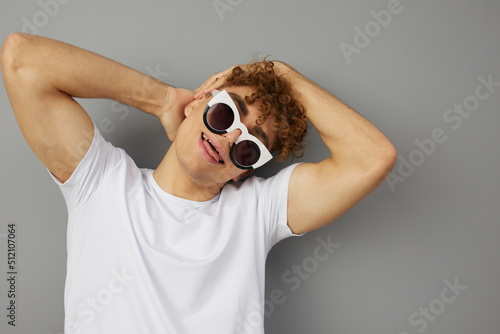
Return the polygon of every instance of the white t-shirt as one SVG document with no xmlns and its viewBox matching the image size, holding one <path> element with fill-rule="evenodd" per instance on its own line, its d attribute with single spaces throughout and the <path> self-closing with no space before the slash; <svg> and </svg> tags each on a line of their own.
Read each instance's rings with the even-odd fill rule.
<svg viewBox="0 0 500 334">
<path fill-rule="evenodd" d="M 94 124 L 95 132 L 91 147 L 70 178 L 63 184 L 49 173 L 60 187 L 68 208 L 67 248 L 68 252 L 65 292 L 65 334 L 111 333 L 130 334 L 200 334 L 264 333 L 265 261 L 270 248 L 279 241 L 293 235 L 287 224 L 287 196 L 289 177 L 295 165 L 287 167 L 271 178 L 252 177 L 241 183 L 228 183 L 215 198 L 205 202 L 196 202 L 173 196 L 162 190 L 153 178 L 153 170 L 138 168 L 124 150 L 115 147 L 100 135 L 98 128 Z"/>
</svg>

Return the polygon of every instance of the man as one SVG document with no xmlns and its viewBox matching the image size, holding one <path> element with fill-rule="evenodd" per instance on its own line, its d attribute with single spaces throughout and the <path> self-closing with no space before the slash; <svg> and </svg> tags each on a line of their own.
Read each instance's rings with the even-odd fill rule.
<svg viewBox="0 0 500 334">
<path fill-rule="evenodd" d="M 61 189 L 68 208 L 68 269 L 65 291 L 65 333 L 263 333 L 264 271 L 267 253 L 279 240 L 313 231 L 334 221 L 377 187 L 393 167 L 396 155 L 393 145 L 377 128 L 334 96 L 282 62 L 264 62 L 233 67 L 214 75 L 195 91 L 175 88 L 97 54 L 48 38 L 16 33 L 7 38 L 1 50 L 1 70 L 11 104 L 24 137 Z M 157 116 L 173 143 L 156 170 L 138 168 L 127 154 L 104 140 L 88 115 L 72 97 L 113 99 Z M 251 177 L 241 182 L 253 170 L 269 160 L 271 151 L 276 151 L 281 158 L 300 153 L 305 130 L 305 118 L 313 124 L 331 153 L 330 157 L 318 163 L 293 164 L 269 179 Z"/>
</svg>

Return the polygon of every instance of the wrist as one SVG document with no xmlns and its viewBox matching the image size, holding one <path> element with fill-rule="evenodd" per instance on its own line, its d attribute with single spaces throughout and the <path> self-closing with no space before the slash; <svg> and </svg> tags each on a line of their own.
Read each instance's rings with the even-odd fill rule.
<svg viewBox="0 0 500 334">
<path fill-rule="evenodd" d="M 157 116 L 165 130 L 168 137 L 172 142 L 175 139 L 178 127 L 179 127 L 185 118 L 185 109 L 188 104 L 193 101 L 194 92 L 188 89 L 172 87 L 167 85 L 165 92 L 165 97 L 163 100 L 163 107 L 159 109 L 159 113 Z"/>
<path fill-rule="evenodd" d="M 157 89 L 160 91 L 159 96 L 158 102 L 158 106 L 153 114 L 161 120 L 164 115 L 171 107 L 173 102 L 176 98 L 176 88 L 170 85 L 161 82 L 160 87 Z"/>
<path fill-rule="evenodd" d="M 124 103 L 127 104 L 160 118 L 168 105 L 168 102 L 172 94 L 173 87 L 168 85 L 157 79 L 148 76 L 144 76 L 141 81 L 141 84 L 132 86 L 129 95 L 124 99 Z"/>
</svg>

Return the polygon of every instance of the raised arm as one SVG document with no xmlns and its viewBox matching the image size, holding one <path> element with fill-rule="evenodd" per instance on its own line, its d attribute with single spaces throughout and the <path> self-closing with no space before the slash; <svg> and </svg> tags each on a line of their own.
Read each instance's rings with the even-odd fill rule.
<svg viewBox="0 0 500 334">
<path fill-rule="evenodd" d="M 279 75 L 283 74 L 291 81 L 296 97 L 305 109 L 308 120 L 314 125 L 330 152 L 330 157 L 318 163 L 305 163 L 296 167 L 291 176 L 288 197 L 288 225 L 294 233 L 303 233 L 312 231 L 330 223 L 345 213 L 380 185 L 394 166 L 397 154 L 394 147 L 385 135 L 367 120 L 332 94 L 302 75 L 290 66 L 282 62 L 274 61 L 274 70 Z M 202 86 L 195 90 L 195 98 L 202 94 L 218 88 L 224 81 L 224 76 L 232 71 L 232 67 L 210 77 Z"/>
<path fill-rule="evenodd" d="M 186 90 L 180 91 L 146 75 L 95 53 L 52 39 L 26 34 L 16 33 L 9 36 L 4 43 L 0 55 L 0 63 L 3 79 L 12 107 L 21 130 L 29 145 L 41 161 L 61 182 L 65 182 L 71 175 L 91 145 L 94 129 L 91 119 L 85 111 L 72 97 L 85 98 L 104 98 L 116 100 L 159 117 L 170 139 L 175 138 L 175 132 L 182 119 L 182 112 L 172 112 L 173 100 L 179 103 L 178 95 L 182 96 L 183 103 L 187 104 L 192 98 L 192 92 Z M 168 132 L 169 124 L 173 130 Z"/>
<path fill-rule="evenodd" d="M 288 65 L 278 62 L 276 65 L 281 73 L 285 73 L 291 80 L 299 100 L 304 106 L 308 120 L 314 125 L 330 152 L 330 157 L 318 163 L 307 163 L 297 166 L 292 173 L 289 188 L 288 223 L 293 232 L 298 233 L 313 231 L 330 223 L 345 213 L 380 185 L 394 166 L 397 154 L 395 148 L 386 136 L 371 123 L 332 94 L 305 77 Z"/>
</svg>

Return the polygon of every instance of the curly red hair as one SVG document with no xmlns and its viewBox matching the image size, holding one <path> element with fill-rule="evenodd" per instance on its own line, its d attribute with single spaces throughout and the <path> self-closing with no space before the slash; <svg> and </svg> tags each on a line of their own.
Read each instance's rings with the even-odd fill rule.
<svg viewBox="0 0 500 334">
<path fill-rule="evenodd" d="M 239 66 L 234 67 L 231 74 L 227 75 L 225 86 L 247 86 L 253 89 L 254 93 L 245 97 L 245 102 L 250 105 L 260 98 L 263 102 L 258 108 L 261 113 L 257 121 L 258 124 L 262 124 L 270 114 L 274 112 L 275 118 L 274 126 L 276 130 L 278 140 L 271 150 L 278 152 L 277 159 L 282 161 L 290 156 L 299 157 L 303 156 L 304 146 L 302 142 L 307 132 L 307 121 L 304 107 L 294 98 L 291 84 L 287 78 L 282 75 L 277 75 L 274 69 L 274 63 L 265 59 L 251 63 L 243 68 Z"/>
</svg>

